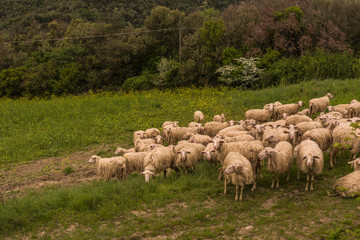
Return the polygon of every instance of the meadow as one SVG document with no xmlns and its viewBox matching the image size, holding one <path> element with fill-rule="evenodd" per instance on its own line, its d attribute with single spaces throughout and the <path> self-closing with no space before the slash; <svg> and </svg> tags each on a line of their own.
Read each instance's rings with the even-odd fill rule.
<svg viewBox="0 0 360 240">
<path fill-rule="evenodd" d="M 346 163 L 349 154 L 342 155 L 334 170 L 329 169 L 328 156 L 326 152 L 324 173 L 316 178 L 315 192 L 304 193 L 305 175 L 296 181 L 296 167 L 293 166 L 290 182 L 286 182 L 284 176 L 280 181 L 280 189 L 270 189 L 271 175 L 263 170 L 264 178 L 259 180 L 258 189 L 251 193 L 249 186 L 245 189 L 243 203 L 234 202 L 234 186 L 230 187 L 227 195 L 223 196 L 223 183 L 217 180 L 218 168 L 201 162 L 192 174 L 179 177 L 174 173 L 165 179 L 160 177 L 145 186 L 143 177 L 134 173 L 124 182 L 112 181 L 108 183 L 95 180 L 69 187 L 58 184 L 46 186 L 37 191 L 29 190 L 25 196 L 3 200 L 0 209 L 0 238 L 18 239 L 22 237 L 37 238 L 88 239 L 89 235 L 95 238 L 108 239 L 116 238 L 125 239 L 161 238 L 200 239 L 218 238 L 271 239 L 358 239 L 360 235 L 360 200 L 327 197 L 326 191 L 330 190 L 336 179 L 352 171 Z M 55 97 L 50 99 L 16 100 L 0 99 L 0 188 L 6 188 L 7 172 L 25 167 L 40 160 L 51 158 L 65 158 L 81 152 L 94 152 L 102 156 L 111 156 L 117 146 L 130 147 L 134 131 L 151 127 L 160 127 L 165 120 L 178 120 L 183 127 L 192 120 L 194 110 L 201 110 L 208 121 L 216 114 L 225 113 L 228 119 L 241 120 L 247 108 L 261 108 L 265 103 L 277 101 L 287 103 L 303 100 L 306 108 L 309 98 L 323 96 L 327 91 L 335 95 L 330 104 L 346 103 L 360 96 L 360 79 L 315 81 L 254 91 L 242 91 L 224 88 L 187 88 L 161 91 L 155 90 L 125 94 L 115 93 L 88 94 L 81 96 Z M 68 162 L 68 175 L 76 174 L 77 165 Z M 76 159 L 86 164 L 87 158 Z"/>
</svg>

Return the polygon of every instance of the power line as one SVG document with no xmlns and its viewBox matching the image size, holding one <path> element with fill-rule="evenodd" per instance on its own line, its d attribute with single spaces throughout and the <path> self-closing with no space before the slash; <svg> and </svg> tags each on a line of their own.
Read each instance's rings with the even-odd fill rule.
<svg viewBox="0 0 360 240">
<path fill-rule="evenodd" d="M 6 43 L 10 44 L 19 43 L 29 43 L 38 42 L 57 41 L 63 41 L 77 39 L 87 39 L 94 38 L 107 37 L 114 36 L 129 35 L 133 35 L 137 34 L 155 32 L 172 31 L 186 29 L 196 30 L 196 29 L 188 27 L 180 27 L 178 28 L 169 28 L 154 30 L 139 31 L 133 32 L 127 32 L 110 34 L 96 35 L 84 36 L 74 37 L 56 38 L 48 39 L 32 40 L 28 40 L 10 41 L 6 41 L 0 42 L 1 43 Z"/>
</svg>

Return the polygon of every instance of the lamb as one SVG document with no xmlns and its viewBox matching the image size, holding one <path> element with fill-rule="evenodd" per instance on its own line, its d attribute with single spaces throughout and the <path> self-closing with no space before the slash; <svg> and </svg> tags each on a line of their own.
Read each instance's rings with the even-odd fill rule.
<svg viewBox="0 0 360 240">
<path fill-rule="evenodd" d="M 166 176 L 166 171 L 169 167 L 170 168 L 174 169 L 175 154 L 174 153 L 170 148 L 164 147 L 160 147 L 162 148 L 156 148 L 151 151 L 145 156 L 144 161 L 144 168 L 143 166 L 144 171 L 141 174 L 145 176 L 145 183 L 149 183 L 150 176 L 154 176 L 154 178 L 157 173 L 163 172 L 164 174 L 164 179 Z"/>
<path fill-rule="evenodd" d="M 215 137 L 218 132 L 227 127 L 228 127 L 228 124 L 226 123 L 213 122 L 215 121 L 211 122 L 209 122 L 205 123 L 204 128 L 204 134 L 209 136 L 211 137 Z"/>
<path fill-rule="evenodd" d="M 347 163 L 350 164 L 354 169 L 354 171 L 360 171 L 360 158 L 358 158 L 350 162 Z"/>
<path fill-rule="evenodd" d="M 244 186 L 244 185 L 248 185 L 253 183 L 254 179 L 254 173 L 250 161 L 240 154 L 235 152 L 230 152 L 225 158 L 223 167 L 224 171 L 224 194 L 228 193 L 227 192 L 227 181 L 230 181 L 236 186 L 235 201 L 240 200 L 241 202 Z M 241 187 L 240 197 L 238 191 L 240 185 Z"/>
<path fill-rule="evenodd" d="M 290 104 L 286 104 L 281 106 L 275 107 L 274 110 L 275 119 L 280 119 L 280 118 L 285 112 L 288 115 L 293 115 L 299 112 L 299 109 L 302 107 L 303 103 L 302 101 L 298 101 L 297 103 Z"/>
<path fill-rule="evenodd" d="M 289 180 L 290 174 L 293 158 L 293 148 L 291 144 L 285 141 L 281 141 L 273 148 L 267 147 L 259 153 L 259 159 L 261 160 L 268 159 L 268 162 L 267 167 L 268 171 L 273 173 L 273 178 L 271 188 L 274 188 L 275 177 L 277 181 L 276 188 L 280 187 L 279 186 L 279 174 L 286 173 L 288 173 L 287 180 L 288 182 Z"/>
<path fill-rule="evenodd" d="M 360 171 L 355 171 L 337 180 L 335 184 L 334 185 L 334 189 L 336 193 L 336 195 L 338 195 L 345 198 L 346 197 L 355 197 L 360 196 Z"/>
<path fill-rule="evenodd" d="M 305 191 L 308 191 L 309 180 L 311 181 L 310 190 L 311 191 L 313 191 L 313 188 L 314 176 L 322 173 L 324 162 L 323 157 L 323 153 L 317 143 L 311 140 L 304 140 L 295 148 L 294 152 L 298 153 L 297 154 L 297 158 L 296 162 L 299 170 L 298 172 L 298 180 L 300 176 L 299 171 L 300 171 L 304 172 L 307 176 L 307 180 L 306 184 Z"/>
<path fill-rule="evenodd" d="M 271 118 L 273 114 L 273 112 L 268 109 L 251 109 L 245 112 L 245 119 L 248 120 L 252 119 L 256 121 L 257 122 L 266 122 L 270 121 Z"/>
<path fill-rule="evenodd" d="M 309 117 L 302 115 L 290 115 L 292 116 L 287 116 L 284 118 L 286 122 L 286 126 L 288 126 L 292 124 L 295 126 L 296 125 L 301 122 L 312 122 L 313 120 Z"/>
<path fill-rule="evenodd" d="M 90 157 L 89 161 L 90 163 L 94 163 L 95 161 L 96 167 L 96 173 L 106 181 L 108 181 L 115 176 L 118 180 L 122 180 L 126 178 L 126 162 L 125 158 L 121 157 L 103 158 L 102 158 L 98 156 L 94 155 Z"/>
<path fill-rule="evenodd" d="M 330 93 L 327 93 L 324 97 L 316 98 L 311 99 L 309 102 L 309 108 L 310 112 L 309 114 L 310 118 L 313 114 L 320 112 L 324 112 L 329 105 L 330 103 L 330 99 L 334 98 L 333 97 Z"/>
<path fill-rule="evenodd" d="M 117 155 L 122 155 L 126 153 L 135 152 L 135 149 L 133 148 L 127 149 L 120 147 L 118 147 L 115 152 L 114 154 Z"/>
<path fill-rule="evenodd" d="M 135 131 L 133 135 L 133 142 L 134 142 L 138 139 L 148 138 L 147 137 L 147 136 L 145 132 L 146 131 L 139 130 L 137 131 Z"/>
<path fill-rule="evenodd" d="M 171 128 L 169 134 L 169 143 L 171 144 L 175 144 L 176 142 L 184 139 L 184 135 L 187 133 L 193 133 L 193 134 L 197 133 L 197 129 L 193 128 L 185 127 L 179 127 L 175 128 Z"/>
<path fill-rule="evenodd" d="M 222 115 L 215 115 L 213 119 L 213 121 L 218 122 L 224 123 L 226 121 L 225 116 L 225 114 L 220 114 Z"/>
<path fill-rule="evenodd" d="M 193 134 L 188 141 L 191 143 L 200 143 L 204 145 L 205 146 L 212 140 L 211 137 L 207 136 L 208 135 Z"/>
<path fill-rule="evenodd" d="M 199 153 L 198 150 L 196 148 L 192 147 L 187 147 L 180 149 L 177 153 L 177 155 L 175 161 L 175 166 L 181 170 L 181 175 L 183 172 L 183 168 L 185 171 L 185 175 L 189 169 L 194 169 L 198 161 L 201 160 L 202 156 L 200 151 Z"/>
<path fill-rule="evenodd" d="M 256 141 L 246 141 L 238 142 L 224 143 L 224 141 L 220 141 L 220 145 L 218 148 L 220 162 L 222 163 L 229 152 L 236 152 L 241 154 L 248 159 L 251 163 L 254 174 L 254 181 L 252 189 L 253 192 L 256 188 L 257 175 L 261 173 L 261 165 L 259 160 L 258 155 L 264 148 L 263 144 L 259 141 L 255 140 Z M 220 180 L 222 172 L 220 171 L 219 178 Z"/>
<path fill-rule="evenodd" d="M 204 114 L 200 111 L 195 111 L 193 116 L 194 118 L 194 122 L 201 123 L 199 122 L 204 122 Z"/>
<path fill-rule="evenodd" d="M 144 169 L 144 159 L 148 152 L 137 152 L 133 153 L 127 153 L 123 156 L 126 160 L 126 172 L 129 173 L 133 172 L 137 172 L 141 173 Z"/>
<path fill-rule="evenodd" d="M 336 155 L 337 151 L 350 149 L 351 155 L 350 160 L 354 159 L 356 158 L 356 154 L 360 152 L 360 143 L 359 136 L 360 138 L 360 133 L 359 129 L 354 130 L 351 126 L 345 125 L 338 125 L 332 132 L 332 143 L 330 151 L 330 165 L 331 169 L 333 167 L 333 163 L 336 162 Z"/>
<path fill-rule="evenodd" d="M 325 128 L 318 128 L 309 130 L 306 133 L 305 132 L 302 138 L 303 140 L 307 139 L 316 142 L 322 151 L 325 151 L 330 148 L 332 139 L 331 132 L 329 129 Z"/>
</svg>

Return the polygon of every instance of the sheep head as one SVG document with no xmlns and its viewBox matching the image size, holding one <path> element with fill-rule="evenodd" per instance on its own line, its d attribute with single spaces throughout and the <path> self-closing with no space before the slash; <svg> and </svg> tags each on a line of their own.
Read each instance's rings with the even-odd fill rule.
<svg viewBox="0 0 360 240">
<path fill-rule="evenodd" d="M 230 174 L 236 172 L 238 173 L 239 171 L 240 173 L 243 168 L 243 166 L 239 164 L 234 163 L 232 164 L 226 168 L 225 172 L 223 173 L 228 174 Z"/>
<path fill-rule="evenodd" d="M 191 152 L 185 149 L 182 149 L 178 151 L 177 154 L 180 154 L 180 158 L 182 162 L 186 161 L 187 157 L 187 154 L 191 154 Z"/>
<path fill-rule="evenodd" d="M 216 150 L 214 149 L 210 149 L 212 150 L 206 150 L 201 152 L 205 157 L 206 160 L 209 161 L 211 160 L 213 156 L 210 154 L 216 152 Z"/>
<path fill-rule="evenodd" d="M 117 155 L 126 153 L 126 149 L 122 148 L 123 147 L 118 147 L 115 152 L 114 154 Z"/>
<path fill-rule="evenodd" d="M 216 138 L 214 138 L 210 141 L 208 142 L 212 142 L 214 146 L 214 149 L 217 150 L 221 147 L 222 143 L 225 143 L 225 140 L 215 137 Z"/>
<path fill-rule="evenodd" d="M 254 127 L 256 131 L 256 133 L 258 133 L 259 134 L 264 132 L 265 126 L 263 125 L 258 124 L 254 126 Z"/>
<path fill-rule="evenodd" d="M 299 107 L 299 108 L 303 106 L 303 101 L 298 101 L 297 104 Z"/>
<path fill-rule="evenodd" d="M 88 162 L 93 163 L 97 162 L 100 158 L 99 156 L 94 155 L 92 156 L 91 156 Z"/>
<path fill-rule="evenodd" d="M 273 135 L 268 136 L 266 139 L 263 140 L 269 142 L 269 144 L 276 143 L 280 142 L 280 140 L 277 136 Z"/>
<path fill-rule="evenodd" d="M 308 167 L 313 166 L 313 165 L 315 161 L 313 160 L 317 159 L 320 159 L 320 157 L 316 155 L 311 154 L 313 153 L 309 153 L 307 154 L 304 156 L 303 156 L 302 160 L 307 162 L 306 163 L 306 164 Z"/>
<path fill-rule="evenodd" d="M 145 183 L 148 183 L 150 178 L 150 176 L 155 176 L 155 175 L 152 171 L 148 170 L 145 170 L 145 171 L 141 173 L 141 174 L 145 176 Z"/>
<path fill-rule="evenodd" d="M 332 97 L 334 96 L 330 93 L 327 93 L 326 96 L 330 99 L 334 98 Z"/>
<path fill-rule="evenodd" d="M 232 120 L 230 120 L 228 121 L 227 122 L 229 126 L 234 126 L 236 122 L 237 121 Z"/>
<path fill-rule="evenodd" d="M 158 135 L 154 137 L 155 142 L 158 144 L 162 144 L 163 139 L 165 139 L 160 135 Z"/>
<path fill-rule="evenodd" d="M 354 169 L 354 171 L 356 171 L 360 170 L 360 158 L 358 158 L 350 162 L 347 163 L 350 164 Z"/>
</svg>

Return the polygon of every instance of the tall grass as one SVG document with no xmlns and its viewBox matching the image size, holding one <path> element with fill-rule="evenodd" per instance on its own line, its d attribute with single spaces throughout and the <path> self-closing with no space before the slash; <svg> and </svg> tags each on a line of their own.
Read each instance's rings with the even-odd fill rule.
<svg viewBox="0 0 360 240">
<path fill-rule="evenodd" d="M 246 110 L 250 108 L 261 108 L 265 103 L 279 101 L 287 103 L 303 100 L 306 106 L 308 99 L 324 95 L 326 92 L 330 92 L 336 97 L 330 102 L 334 104 L 348 102 L 352 99 L 360 96 L 360 89 L 356 86 L 360 85 L 360 79 L 337 81 L 333 80 L 306 82 L 300 84 L 254 91 L 240 91 L 236 89 L 212 88 L 193 89 L 189 88 L 162 91 L 156 90 L 125 94 L 108 93 L 73 97 L 55 97 L 49 100 L 0 100 L 0 121 L 2 125 L 0 129 L 0 164 L 26 161 L 65 154 L 80 150 L 86 150 L 101 144 L 116 144 L 124 146 L 132 146 L 132 133 L 137 130 L 153 127 L 161 127 L 162 122 L 169 120 L 179 120 L 182 127 L 191 121 L 194 110 L 201 110 L 205 115 L 206 121 L 210 121 L 215 114 L 225 113 L 228 119 L 242 119 Z"/>
</svg>

